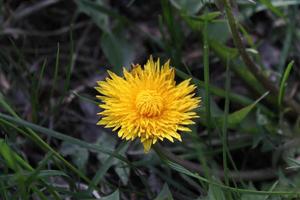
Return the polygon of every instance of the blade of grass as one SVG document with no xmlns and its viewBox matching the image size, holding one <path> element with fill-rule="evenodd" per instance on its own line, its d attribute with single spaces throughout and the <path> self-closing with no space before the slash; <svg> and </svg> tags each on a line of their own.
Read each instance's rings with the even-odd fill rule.
<svg viewBox="0 0 300 200">
<path fill-rule="evenodd" d="M 236 48 L 232 48 L 228 47 L 224 44 L 219 41 L 217 37 L 212 35 L 208 35 L 209 39 L 209 46 L 212 51 L 222 60 L 222 62 L 226 64 L 228 57 L 231 61 L 231 67 L 232 69 L 238 76 L 240 78 L 246 83 L 247 83 L 247 86 L 259 94 L 264 92 L 265 90 L 262 86 L 252 74 L 246 67 L 239 59 L 238 54 L 239 56 L 238 51 Z M 191 17 L 182 16 L 183 18 L 192 29 L 202 34 L 203 32 L 202 28 L 204 25 L 204 20 L 201 21 L 197 19 L 195 19 Z M 202 40 L 203 40 L 203 35 L 201 36 Z"/>
<path fill-rule="evenodd" d="M 42 139 L 40 138 L 36 132 L 35 132 L 29 127 L 25 125 L 26 129 L 25 127 L 26 132 L 18 128 L 14 125 L 10 123 L 6 123 L 8 122 L 4 120 L 0 120 L 4 123 L 16 129 L 21 133 L 28 137 L 41 147 L 44 151 L 48 152 L 49 151 L 54 153 L 55 157 L 56 157 L 60 160 L 72 171 L 84 180 L 89 183 L 90 183 L 90 181 L 88 177 L 87 177 L 80 171 L 76 168 L 70 163 L 66 160 L 57 152 L 51 147 Z M 2 115 L 7 117 L 11 119 L 13 119 L 17 121 L 22 120 L 17 114 L 9 105 L 4 99 L 3 95 L 0 92 L 0 106 L 5 110 L 11 114 L 12 116 L 7 115 L 0 113 L 0 115 Z M 33 123 L 28 123 L 31 124 Z"/>
<path fill-rule="evenodd" d="M 231 81 L 230 72 L 229 66 L 227 64 L 226 75 L 226 79 L 225 83 L 226 91 L 225 103 L 224 110 L 224 118 L 222 126 L 222 141 L 223 149 L 222 153 L 223 159 L 224 177 L 224 178 L 226 185 L 229 185 L 228 172 L 227 155 L 228 149 L 227 142 L 227 133 L 229 109 L 230 100 L 229 99 L 229 94 Z"/>
<path fill-rule="evenodd" d="M 204 78 L 205 96 L 205 106 L 207 125 L 207 131 L 210 138 L 211 126 L 211 116 L 210 103 L 209 76 L 209 53 L 208 36 L 208 32 L 207 28 L 208 24 L 207 20 L 204 21 L 203 38 L 203 47 L 204 73 Z"/>
<path fill-rule="evenodd" d="M 290 6 L 295 5 L 296 5 L 300 4 L 299 0 L 279 0 L 277 1 L 272 1 L 272 5 L 275 7 L 282 7 L 292 5 Z M 256 12 L 260 12 L 268 8 L 264 5 L 258 5 L 255 9 Z"/>
<path fill-rule="evenodd" d="M 75 61 L 75 56 L 76 56 L 74 52 L 74 48 L 73 31 L 73 24 L 71 25 L 70 36 L 70 51 L 69 56 L 70 54 L 70 59 L 69 63 L 67 67 L 66 75 L 66 79 L 64 87 L 64 96 L 69 88 L 71 76 Z"/>
<path fill-rule="evenodd" d="M 270 187 L 269 191 L 273 191 L 276 187 L 278 185 L 279 181 L 277 181 Z M 269 199 L 270 195 L 266 195 L 264 199 L 262 200 L 266 200 Z"/>
<path fill-rule="evenodd" d="M 162 13 L 164 21 L 167 27 L 167 29 L 170 35 L 170 40 L 167 45 L 168 46 L 170 46 L 166 49 L 168 49 L 172 59 L 174 61 L 175 65 L 176 66 L 180 66 L 181 63 L 180 63 L 182 52 L 181 53 L 182 39 L 180 38 L 184 38 L 182 36 L 181 30 L 178 25 L 179 24 L 175 22 L 174 17 L 173 8 L 171 4 L 168 0 L 162 0 L 161 3 L 162 9 Z"/>
<path fill-rule="evenodd" d="M 42 160 L 41 162 L 40 160 L 38 167 L 35 169 L 31 169 L 33 170 L 32 174 L 28 177 L 26 181 L 26 185 L 28 185 L 28 186 L 33 183 L 33 182 L 38 176 L 41 170 L 46 166 L 48 161 L 52 158 L 53 154 L 52 152 L 48 153 Z"/>
<path fill-rule="evenodd" d="M 174 200 L 171 192 L 170 191 L 169 187 L 166 183 L 164 184 L 162 189 L 154 200 L 163 200 L 161 199 L 168 200 Z"/>
<path fill-rule="evenodd" d="M 5 142 L 3 139 L 0 139 L 0 156 L 1 154 L 6 164 L 10 169 L 15 171 L 15 172 L 19 171 L 20 168 L 19 165 L 23 165 L 23 163 L 26 168 L 27 166 L 21 157 L 18 155 L 13 151 L 11 149 Z"/>
<path fill-rule="evenodd" d="M 222 0 L 223 3 L 225 7 L 225 10 L 228 22 L 232 35 L 233 40 L 235 45 L 238 49 L 241 57 L 243 61 L 249 70 L 261 83 L 274 97 L 277 97 L 279 90 L 278 86 L 272 83 L 259 68 L 246 51 L 238 30 L 237 27 L 237 22 L 234 16 L 232 8 L 229 0 Z M 293 108 L 291 109 L 292 115 L 296 115 L 300 113 L 300 106 L 294 99 L 287 98 L 283 99 L 286 106 Z"/>
<path fill-rule="evenodd" d="M 153 172 L 159 176 L 162 180 L 166 182 L 171 186 L 185 193 L 190 196 L 192 196 L 195 194 L 187 188 L 186 185 L 173 179 L 171 178 L 173 177 L 168 176 L 167 173 L 154 167 L 151 167 L 151 170 L 153 170 Z"/>
<path fill-rule="evenodd" d="M 37 177 L 40 178 L 44 178 L 56 176 L 68 177 L 69 176 L 65 173 L 61 171 L 55 170 L 41 170 Z M 16 185 L 16 178 L 17 180 L 16 174 L 7 174 L 3 175 L 0 175 L 0 180 L 2 181 L 7 180 L 12 182 L 14 186 L 15 183 Z M 32 176 L 33 172 L 31 171 L 24 171 L 20 174 L 26 178 Z"/>
<path fill-rule="evenodd" d="M 229 61 L 227 61 L 226 72 L 225 90 L 226 92 L 225 102 L 224 109 L 224 118 L 222 126 L 222 150 L 223 163 L 224 175 L 224 180 L 226 185 L 229 186 L 228 169 L 227 157 L 228 147 L 228 143 L 227 132 L 228 124 L 229 106 L 230 102 L 229 98 L 229 94 L 231 83 L 231 78 L 229 65 Z M 227 198 L 225 199 L 232 199 L 232 196 L 230 192 L 226 192 L 225 195 Z"/>
<path fill-rule="evenodd" d="M 22 167 L 23 164 L 27 164 L 27 163 L 22 161 L 24 160 L 16 153 L 10 147 L 2 138 L 0 141 L 0 154 L 4 159 L 5 162 L 3 164 L 8 166 L 8 168 L 9 168 L 15 172 L 14 176 L 16 177 L 16 184 L 17 190 L 14 194 L 15 197 L 23 197 L 24 199 L 28 199 L 28 193 L 25 191 L 27 190 L 25 182 L 25 177 L 21 175 L 23 170 Z M 24 166 L 27 167 L 27 165 Z"/>
<path fill-rule="evenodd" d="M 31 78 L 31 82 L 32 84 L 30 88 L 31 94 L 30 99 L 31 97 L 31 104 L 32 120 L 33 122 L 37 122 L 38 116 L 38 112 L 40 108 L 39 107 L 39 92 L 41 83 L 43 79 L 45 69 L 47 61 L 47 59 L 45 59 L 42 65 L 40 73 L 38 78 L 37 78 L 34 73 Z"/>
<path fill-rule="evenodd" d="M 267 195 L 278 196 L 287 195 L 289 196 L 294 195 L 292 196 L 300 195 L 300 192 L 280 191 L 265 191 L 261 190 L 261 191 L 246 189 L 239 188 L 235 188 L 228 186 L 222 184 L 214 181 L 209 180 L 201 176 L 196 173 L 193 173 L 180 165 L 169 160 L 159 149 L 154 146 L 154 149 L 161 160 L 165 163 L 171 168 L 176 171 L 180 173 L 182 173 L 195 178 L 212 185 L 217 186 L 225 190 L 230 191 L 236 193 L 240 193 L 258 195 Z"/>
<path fill-rule="evenodd" d="M 9 122 L 9 121 L 13 122 L 18 125 L 26 127 L 57 139 L 65 141 L 74 145 L 78 145 L 79 146 L 90 150 L 93 151 L 107 154 L 124 162 L 137 172 L 139 172 L 138 171 L 135 166 L 131 164 L 131 162 L 127 160 L 127 158 L 110 150 L 104 148 L 99 145 L 95 144 L 88 143 L 83 141 L 64 134 L 58 132 L 50 129 L 45 128 L 41 126 L 34 124 L 31 123 L 24 120 L 12 117 L 11 116 L 0 113 L 0 124 L 1 122 L 8 125 L 12 127 L 22 134 L 26 135 L 27 133 L 13 124 Z M 82 174 L 75 169 L 77 168 L 74 169 L 67 165 L 68 169 L 69 168 L 80 177 L 82 177 Z M 93 188 L 97 188 L 94 186 L 89 179 L 87 180 L 83 179 L 89 184 L 93 185 Z M 146 181 L 141 177 L 140 177 L 145 186 L 146 185 Z M 62 160 L 63 163 L 68 162 L 63 160 Z M 53 152 L 56 157 L 57 155 Z"/>
<path fill-rule="evenodd" d="M 254 100 L 251 99 L 247 97 L 231 92 L 230 91 L 229 96 L 230 101 L 241 104 L 241 105 L 246 106 L 253 103 Z M 194 77 L 190 77 L 189 75 L 178 69 L 176 69 L 176 75 L 184 79 L 192 78 L 195 83 L 200 87 L 205 87 L 205 83 L 202 81 Z M 226 97 L 226 93 L 223 89 L 213 86 L 210 84 L 209 83 L 209 88 L 211 93 L 217 96 L 225 98 Z M 256 105 L 264 112 L 270 116 L 275 116 L 275 114 L 270 110 L 264 106 L 260 104 Z"/>
<path fill-rule="evenodd" d="M 30 128 L 31 129 L 60 140 L 68 142 L 74 145 L 77 145 L 84 148 L 95 151 L 111 155 L 116 158 L 128 164 L 130 164 L 130 162 L 124 157 L 118 154 L 116 154 L 111 150 L 106 149 L 102 147 L 99 145 L 88 143 L 78 139 L 61 133 L 35 124 L 29 122 L 24 120 L 0 113 L 0 121 L 15 128 L 15 129 L 24 134 L 26 134 L 23 130 L 10 123 L 10 125 L 7 121 L 13 122 L 18 125 Z"/>
<path fill-rule="evenodd" d="M 105 200 L 119 200 L 120 199 L 119 190 L 119 189 L 118 189 L 111 194 L 100 199 Z"/>
<path fill-rule="evenodd" d="M 24 184 L 28 189 L 32 187 L 30 185 L 33 180 L 34 177 L 36 177 L 40 176 L 39 172 L 41 171 L 39 170 L 35 170 L 24 160 L 17 154 L 11 150 L 10 151 L 10 147 L 3 141 L 5 140 L 0 139 L 0 152 L 4 153 L 7 156 L 11 157 L 9 158 L 15 160 L 18 165 L 23 168 L 29 171 L 33 171 L 31 175 L 26 179 L 23 180 L 25 181 Z M 44 181 L 41 182 L 49 189 L 49 185 Z M 24 173 L 22 172 L 16 168 L 15 167 L 15 172 L 17 169 L 17 173 Z M 56 195 L 57 196 L 59 195 L 54 191 L 50 191 L 51 193 Z M 4 177 L 2 177 L 0 176 L 0 179 Z M 6 179 L 9 177 L 4 178 Z M 33 187 L 35 187 L 34 184 Z M 17 181 L 12 181 L 15 182 Z M 23 176 L 22 174 L 21 176 Z"/>
<path fill-rule="evenodd" d="M 47 58 L 45 58 L 42 66 L 41 69 L 39 76 L 39 78 L 36 90 L 37 90 L 37 97 L 39 94 L 40 87 L 44 76 L 45 69 L 47 64 Z"/>
<path fill-rule="evenodd" d="M 260 2 L 264 5 L 272 12 L 279 17 L 285 18 L 285 16 L 278 8 L 274 6 L 270 0 L 260 0 Z"/>
<path fill-rule="evenodd" d="M 5 199 L 3 200 L 8 200 L 9 199 L 8 194 L 8 190 L 5 188 L 4 181 L 0 181 L 0 190 L 1 198 Z"/>
<path fill-rule="evenodd" d="M 288 65 L 284 72 L 284 73 L 280 82 L 279 90 L 278 101 L 278 107 L 280 108 L 282 104 L 284 97 L 286 85 L 287 80 L 290 74 L 290 72 L 293 66 L 294 62 L 295 61 L 291 61 Z"/>
<path fill-rule="evenodd" d="M 95 176 L 93 177 L 92 182 L 93 185 L 98 185 L 101 180 L 102 180 L 108 169 L 112 166 L 115 159 L 114 158 L 111 154 L 103 163 L 103 164 L 97 172 Z M 115 154 L 119 154 L 119 152 L 124 151 L 129 147 L 128 142 L 122 142 L 116 149 L 113 153 Z M 88 191 L 91 192 L 92 192 L 92 188 L 90 185 Z"/>
<path fill-rule="evenodd" d="M 97 105 L 100 103 L 96 101 L 84 96 L 79 94 L 80 93 L 74 92 L 73 93 L 74 95 L 78 97 L 82 100 L 92 104 Z"/>
<path fill-rule="evenodd" d="M 52 115 L 54 115 L 55 116 L 59 110 L 59 109 L 63 102 L 64 98 L 67 94 L 68 90 L 70 86 L 70 82 L 71 76 L 75 61 L 76 57 L 74 49 L 73 30 L 73 24 L 71 24 L 70 33 L 70 52 L 69 54 L 70 58 L 69 63 L 67 66 L 65 77 L 65 80 L 63 88 L 63 93 L 60 97 L 57 104 L 52 108 Z M 58 48 L 56 58 L 56 68 L 59 64 L 59 45 Z"/>
<path fill-rule="evenodd" d="M 293 36 L 295 29 L 296 18 L 295 17 L 297 11 L 295 10 L 298 8 L 294 7 L 290 8 L 292 9 L 288 9 L 289 13 L 289 18 L 287 22 L 287 29 L 283 44 L 283 48 L 281 52 L 280 57 L 278 69 L 279 73 L 282 74 L 284 70 L 285 65 L 288 55 L 292 42 Z"/>
<path fill-rule="evenodd" d="M 35 194 L 40 198 L 38 199 L 44 200 L 48 200 L 48 198 L 40 191 L 41 190 L 35 187 L 32 188 L 34 189 L 32 189 Z"/>
<path fill-rule="evenodd" d="M 52 99 L 54 90 L 56 87 L 58 76 L 59 61 L 60 57 L 60 46 L 58 42 L 57 44 L 57 50 L 55 64 L 54 75 L 53 80 L 52 87 L 50 91 L 50 95 L 49 97 L 50 101 Z M 50 104 L 51 106 L 51 101 Z"/>
</svg>

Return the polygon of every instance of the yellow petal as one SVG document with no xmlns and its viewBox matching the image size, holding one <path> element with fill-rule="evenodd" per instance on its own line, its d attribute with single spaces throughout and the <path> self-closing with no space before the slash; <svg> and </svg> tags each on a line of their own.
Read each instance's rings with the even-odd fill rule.
<svg viewBox="0 0 300 200">
<path fill-rule="evenodd" d="M 142 143 L 144 148 L 144 152 L 147 153 L 149 152 L 152 144 L 152 139 L 146 139 L 148 140 L 144 140 Z"/>
</svg>

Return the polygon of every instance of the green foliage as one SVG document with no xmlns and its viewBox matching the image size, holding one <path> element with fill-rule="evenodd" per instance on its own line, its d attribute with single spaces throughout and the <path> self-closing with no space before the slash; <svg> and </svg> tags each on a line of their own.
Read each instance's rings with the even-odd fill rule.
<svg viewBox="0 0 300 200">
<path fill-rule="evenodd" d="M 117 35 L 112 33 L 113 32 L 106 32 L 108 33 L 104 33 L 101 37 L 101 45 L 102 49 L 112 66 L 114 66 L 113 69 L 116 73 L 121 74 L 122 70 L 122 67 L 127 67 L 131 64 L 133 56 L 133 47 L 125 40 L 127 39 L 122 36 L 123 35 L 121 32 Z"/>
<path fill-rule="evenodd" d="M 167 184 L 164 184 L 163 188 L 162 189 L 158 195 L 155 199 L 156 200 L 173 200 L 172 194 L 171 193 Z"/>
<path fill-rule="evenodd" d="M 186 12 L 188 14 L 192 15 L 197 13 L 204 5 L 205 4 L 204 1 L 194 0 L 170 0 L 173 6 L 180 10 L 182 12 Z"/>
<path fill-rule="evenodd" d="M 93 21 L 103 32 L 101 39 L 101 47 L 108 60 L 113 67 L 114 71 L 119 74 L 122 72 L 122 67 L 128 67 L 132 62 L 134 53 L 133 48 L 130 44 L 126 39 L 126 38 L 120 29 L 122 27 L 117 27 L 114 29 L 112 29 L 109 23 L 109 15 L 116 16 L 120 21 L 123 20 L 123 17 L 116 14 L 104 5 L 103 1 L 96 1 L 94 2 L 86 0 L 77 0 L 76 2 L 78 6 L 80 12 L 82 12 L 90 16 Z"/>
<path fill-rule="evenodd" d="M 119 190 L 117 190 L 110 195 L 106 196 L 100 199 L 107 200 L 119 200 L 120 199 L 119 194 Z"/>
<path fill-rule="evenodd" d="M 268 95 L 268 92 L 267 92 L 258 99 L 251 104 L 241 109 L 229 114 L 227 117 L 227 121 L 228 125 L 229 128 L 233 128 L 239 125 L 255 107 L 262 99 Z M 218 124 L 219 126 L 223 124 L 224 122 L 224 118 L 217 118 Z"/>
</svg>

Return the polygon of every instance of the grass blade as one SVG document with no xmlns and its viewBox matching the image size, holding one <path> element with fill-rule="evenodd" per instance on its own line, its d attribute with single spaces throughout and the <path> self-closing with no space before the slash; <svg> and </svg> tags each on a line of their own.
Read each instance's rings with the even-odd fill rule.
<svg viewBox="0 0 300 200">
<path fill-rule="evenodd" d="M 295 61 L 291 61 L 288 65 L 284 72 L 284 73 L 281 80 L 279 89 L 278 102 L 278 107 L 280 108 L 282 104 L 285 92 L 286 84 L 288 78 L 290 74 L 290 72 L 293 66 L 294 62 Z"/>
<path fill-rule="evenodd" d="M 261 191 L 246 189 L 239 188 L 235 188 L 228 186 L 222 184 L 205 178 L 201 176 L 196 173 L 193 173 L 182 166 L 169 160 L 159 149 L 154 147 L 157 154 L 164 163 L 166 163 L 169 167 L 178 172 L 181 173 L 185 174 L 191 177 L 193 177 L 199 180 L 212 185 L 217 186 L 225 190 L 230 191 L 236 193 L 240 193 L 257 195 L 261 195 L 280 196 L 284 195 L 291 196 L 295 196 L 300 195 L 300 192 L 280 191 L 265 191 L 261 190 Z"/>
<path fill-rule="evenodd" d="M 224 178 L 226 185 L 229 185 L 228 173 L 227 158 L 228 147 L 227 144 L 227 130 L 228 124 L 229 106 L 230 102 L 229 98 L 229 94 L 231 81 L 230 72 L 228 64 L 227 63 L 226 76 L 226 80 L 225 84 L 226 90 L 226 94 L 224 110 L 224 118 L 222 126 L 222 143 L 223 149 L 222 153 L 223 159 L 224 177 Z"/>
<path fill-rule="evenodd" d="M 208 36 L 208 32 L 207 28 L 208 24 L 207 20 L 204 21 L 203 38 L 203 50 L 204 56 L 203 54 L 204 64 L 204 78 L 205 96 L 205 106 L 207 125 L 207 130 L 209 135 L 210 135 L 211 127 L 211 116 L 210 103 L 209 76 L 209 51 Z"/>
<path fill-rule="evenodd" d="M 4 114 L 0 113 L 0 120 L 1 118 L 19 125 L 22 126 L 27 127 L 34 130 L 44 134 L 60 140 L 68 142 L 74 145 L 78 145 L 78 146 L 92 150 L 110 155 L 128 164 L 129 162 L 126 158 L 118 154 L 116 154 L 111 150 L 105 149 L 102 147 L 98 145 L 85 142 L 76 138 L 69 136 L 53 130 L 34 124 L 24 120 L 20 119 Z M 21 131 L 20 128 L 19 131 Z"/>
</svg>

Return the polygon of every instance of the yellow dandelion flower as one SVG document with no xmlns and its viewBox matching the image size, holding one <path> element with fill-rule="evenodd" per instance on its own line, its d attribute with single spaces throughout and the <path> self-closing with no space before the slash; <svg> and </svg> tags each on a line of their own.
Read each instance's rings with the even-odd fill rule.
<svg viewBox="0 0 300 200">
<path fill-rule="evenodd" d="M 103 102 L 98 106 L 104 110 L 98 114 L 103 117 L 96 125 L 105 125 L 106 128 L 113 128 L 113 132 L 118 130 L 118 136 L 123 139 L 128 140 L 139 138 L 143 144 L 145 153 L 149 151 L 152 144 L 154 144 L 159 140 L 167 139 L 173 142 L 174 138 L 181 141 L 181 137 L 178 131 L 192 131 L 185 125 L 194 124 L 192 119 L 199 117 L 193 110 L 199 106 L 200 98 L 194 97 L 195 85 L 190 84 L 190 79 L 184 81 L 177 85 L 174 79 L 175 75 L 175 70 L 169 66 L 169 61 L 161 66 L 159 59 L 155 62 L 151 56 L 143 68 L 139 65 L 133 65 L 133 69 L 130 72 L 123 68 L 123 78 L 112 72 L 108 71 L 109 76 L 103 81 L 98 81 L 98 87 L 95 89 L 102 94 L 96 97 Z"/>
</svg>

